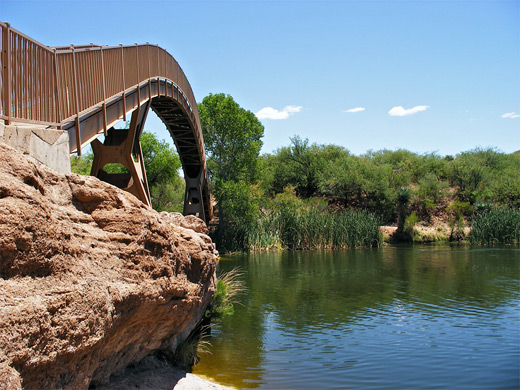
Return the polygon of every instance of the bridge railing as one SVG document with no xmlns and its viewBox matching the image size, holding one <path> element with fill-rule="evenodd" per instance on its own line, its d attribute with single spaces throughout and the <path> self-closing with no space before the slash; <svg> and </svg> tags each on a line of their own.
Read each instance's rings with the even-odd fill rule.
<svg viewBox="0 0 520 390">
<path fill-rule="evenodd" d="M 54 125 L 59 125 L 60 119 L 57 111 L 56 92 L 56 65 L 55 55 L 53 51 L 23 34 L 11 28 L 8 24 L 0 23 L 2 31 L 2 39 L 1 46 L 2 54 L 0 59 L 1 71 L 0 117 L 8 123 L 12 121 L 27 122 L 33 122 Z"/>
<path fill-rule="evenodd" d="M 156 45 L 149 44 L 113 47 L 93 45 L 58 47 L 53 48 L 45 46 L 11 27 L 9 24 L 0 22 L 1 33 L 0 80 L 0 118 L 8 124 L 12 122 L 23 122 L 43 124 L 59 128 L 64 124 L 75 120 L 79 125 L 79 117 L 94 107 L 104 107 L 109 100 L 120 97 L 124 105 L 126 91 L 135 90 L 140 91 L 139 85 L 148 82 L 149 87 L 153 79 L 170 80 L 184 96 L 186 103 L 186 111 L 197 128 L 196 134 L 200 128 L 196 101 L 189 83 L 182 69 L 177 62 L 168 52 Z M 197 139 L 199 146 L 203 143 Z"/>
</svg>

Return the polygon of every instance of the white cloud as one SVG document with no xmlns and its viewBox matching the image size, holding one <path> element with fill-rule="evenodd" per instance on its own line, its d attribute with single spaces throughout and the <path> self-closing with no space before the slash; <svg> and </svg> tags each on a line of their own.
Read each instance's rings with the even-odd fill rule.
<svg viewBox="0 0 520 390">
<path fill-rule="evenodd" d="M 262 119 L 274 119 L 272 120 L 286 119 L 290 116 L 301 111 L 303 107 L 301 106 L 290 105 L 285 107 L 280 111 L 271 107 L 265 107 L 260 110 L 255 114 L 257 118 Z"/>
<path fill-rule="evenodd" d="M 515 112 L 509 112 L 511 113 L 506 113 L 501 116 L 503 118 L 508 118 L 512 119 L 515 118 L 520 117 L 520 114 L 518 114 Z"/>
<path fill-rule="evenodd" d="M 346 110 L 345 110 L 342 112 L 353 113 L 365 111 L 365 108 L 363 107 L 355 107 L 357 108 L 353 108 Z"/>
<path fill-rule="evenodd" d="M 402 106 L 398 106 L 394 107 L 388 111 L 388 114 L 392 116 L 406 116 L 415 114 L 415 113 L 427 110 L 430 106 L 422 105 L 420 106 L 416 106 L 412 108 L 408 109 L 403 108 Z"/>
</svg>

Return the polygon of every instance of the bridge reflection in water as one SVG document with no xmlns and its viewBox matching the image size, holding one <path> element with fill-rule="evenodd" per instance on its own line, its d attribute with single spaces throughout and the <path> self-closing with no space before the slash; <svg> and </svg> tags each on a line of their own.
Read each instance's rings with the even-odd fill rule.
<svg viewBox="0 0 520 390">
<path fill-rule="evenodd" d="M 94 153 L 94 161 L 91 174 L 131 192 L 150 206 L 150 198 L 143 161 L 140 140 L 148 110 L 152 109 L 166 125 L 174 141 L 182 163 L 186 185 L 184 214 L 196 215 L 208 222 L 212 215 L 204 147 L 196 100 L 190 85 L 183 71 L 175 59 L 161 47 L 149 44 L 110 47 L 90 44 L 85 46 L 53 47 L 45 46 L 11 27 L 8 23 L 0 22 L 1 34 L 0 118 L 8 125 L 14 123 L 28 123 L 46 126 L 50 129 L 67 130 L 69 137 L 70 153 L 81 153 L 81 148 L 91 143 Z M 103 171 L 104 164 L 119 163 L 129 170 L 128 174 L 110 175 Z M 118 121 L 130 119 L 130 129 L 117 130 L 113 127 Z M 105 139 L 103 144 L 96 139 L 104 133 Z"/>
</svg>

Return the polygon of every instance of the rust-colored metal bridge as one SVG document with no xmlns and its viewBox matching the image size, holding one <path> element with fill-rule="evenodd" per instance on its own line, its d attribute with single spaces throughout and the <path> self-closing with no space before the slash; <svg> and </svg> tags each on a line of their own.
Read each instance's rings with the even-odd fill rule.
<svg viewBox="0 0 520 390">
<path fill-rule="evenodd" d="M 167 127 L 174 141 L 182 163 L 186 185 L 184 214 L 196 215 L 206 221 L 211 218 L 212 212 L 206 167 L 205 152 L 196 101 L 189 83 L 182 69 L 170 54 L 156 45 L 149 44 L 111 47 L 94 45 L 61 47 L 47 47 L 11 27 L 6 23 L 0 22 L 2 40 L 0 61 L 1 69 L 0 118 L 8 125 L 12 123 L 28 123 L 45 125 L 50 129 L 66 130 L 69 135 L 70 153 L 81 153 L 81 148 L 91 143 L 95 155 L 91 174 L 129 191 L 150 206 L 150 198 L 140 143 L 140 138 L 149 108 L 155 112 Z M 108 163 L 120 163 L 128 169 L 128 174 L 109 175 L 102 168 Z M 130 129 L 117 130 L 112 127 L 117 123 L 130 117 Z M 103 133 L 106 137 L 103 144 L 96 139 Z"/>
</svg>

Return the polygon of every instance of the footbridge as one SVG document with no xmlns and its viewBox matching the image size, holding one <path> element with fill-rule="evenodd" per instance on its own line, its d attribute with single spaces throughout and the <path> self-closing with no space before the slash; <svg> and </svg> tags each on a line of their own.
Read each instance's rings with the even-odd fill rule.
<svg viewBox="0 0 520 390">
<path fill-rule="evenodd" d="M 14 29 L 7 23 L 0 23 L 2 40 L 0 62 L 1 68 L 0 119 L 7 125 L 15 123 L 27 123 L 42 126 L 46 129 L 55 129 L 67 131 L 69 138 L 69 153 L 81 153 L 81 148 L 91 143 L 94 154 L 94 160 L 91 174 L 134 194 L 146 204 L 150 205 L 150 197 L 140 142 L 144 124 L 150 107 L 167 127 L 174 141 L 182 164 L 186 185 L 184 214 L 196 215 L 208 222 L 212 212 L 206 167 L 205 152 L 196 101 L 189 83 L 182 69 L 177 62 L 168 52 L 156 45 L 147 44 L 122 45 L 113 47 L 93 45 L 58 47 L 48 47 Z M 102 168 L 109 163 L 120 163 L 128 170 L 127 174 L 108 174 Z M 122 130 L 113 128 L 121 120 L 130 121 L 129 129 Z M 105 135 L 103 144 L 96 138 Z"/>
</svg>

